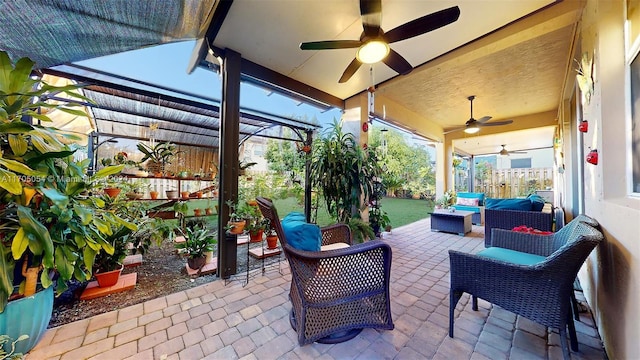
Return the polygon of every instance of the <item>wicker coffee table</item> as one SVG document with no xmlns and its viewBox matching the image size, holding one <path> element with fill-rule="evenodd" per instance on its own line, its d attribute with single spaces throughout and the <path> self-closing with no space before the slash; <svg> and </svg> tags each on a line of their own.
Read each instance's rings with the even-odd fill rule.
<svg viewBox="0 0 640 360">
<path fill-rule="evenodd" d="M 446 209 L 436 209 L 431 215 L 431 231 L 439 231 L 456 233 L 463 237 L 467 233 L 471 232 L 472 228 L 472 218 L 473 212 L 457 210 L 453 213 Z"/>
</svg>

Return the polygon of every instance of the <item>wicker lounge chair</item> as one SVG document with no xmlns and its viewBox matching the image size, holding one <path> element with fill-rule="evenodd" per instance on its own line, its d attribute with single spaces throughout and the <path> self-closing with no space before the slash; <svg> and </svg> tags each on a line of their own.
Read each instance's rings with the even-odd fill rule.
<svg viewBox="0 0 640 360">
<path fill-rule="evenodd" d="M 485 225 L 485 247 L 493 246 L 492 241 L 492 228 L 511 230 L 515 227 L 523 225 L 544 231 L 551 231 L 553 223 L 553 213 L 551 208 L 540 211 L 530 211 L 510 210 L 485 208 L 485 213 L 484 217 Z"/>
<path fill-rule="evenodd" d="M 275 228 L 290 266 L 292 279 L 290 291 L 290 299 L 292 303 L 290 318 L 291 325 L 297 332 L 300 345 L 316 342 L 327 343 L 337 343 L 354 338 L 363 328 L 394 329 L 391 315 L 389 286 L 391 262 L 391 248 L 384 242 L 377 240 L 346 247 L 340 247 L 325 251 L 307 251 L 294 249 L 287 241 L 275 207 L 269 199 L 258 197 L 257 201 L 264 217 L 270 219 Z M 342 242 L 351 245 L 350 228 L 342 223 L 322 229 L 322 247 Z"/>
<path fill-rule="evenodd" d="M 573 283 L 580 268 L 590 253 L 603 238 L 602 233 L 581 221 L 589 219 L 581 215 L 553 235 L 546 236 L 493 229 L 493 248 L 483 250 L 476 255 L 450 250 L 451 287 L 450 292 L 450 323 L 449 336 L 453 338 L 454 328 L 454 310 L 463 293 L 472 294 L 472 308 L 477 311 L 477 298 L 481 298 L 491 303 L 548 327 L 559 329 L 564 358 L 569 359 L 569 351 L 566 339 L 568 326 L 571 339 L 571 348 L 576 352 L 578 347 L 573 320 L 571 316 L 571 295 L 573 291 Z M 487 252 L 499 251 L 510 256 L 491 256 Z"/>
</svg>

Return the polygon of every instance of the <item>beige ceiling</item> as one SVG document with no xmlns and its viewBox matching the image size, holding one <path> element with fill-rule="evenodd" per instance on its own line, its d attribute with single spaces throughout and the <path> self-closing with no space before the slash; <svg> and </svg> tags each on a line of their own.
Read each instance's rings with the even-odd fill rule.
<svg viewBox="0 0 640 360">
<path fill-rule="evenodd" d="M 454 1 L 382 0 L 382 28 L 387 31 L 410 20 L 452 6 L 459 6 L 461 13 L 458 21 L 429 33 L 390 45 L 415 67 L 409 75 L 399 76 L 383 64 L 373 64 L 374 81 L 377 86 L 376 105 L 389 99 L 419 115 L 424 121 L 410 125 L 421 134 L 433 133 L 433 126 L 426 132 L 428 122 L 443 130 L 449 130 L 463 125 L 470 118 L 468 96 L 475 95 L 474 118 L 491 115 L 493 120 L 515 119 L 512 125 L 482 129 L 474 138 L 474 142 L 485 141 L 479 148 L 504 143 L 485 135 L 501 131 L 513 131 L 541 124 L 529 122 L 533 114 L 544 114 L 543 126 L 554 121 L 568 69 L 572 67 L 571 59 L 574 30 L 583 5 L 581 1 L 519 0 Z M 297 46 L 304 41 L 344 39 L 357 39 L 362 31 L 358 1 L 277 0 L 269 1 L 251 1 L 235 0 L 214 42 L 216 47 L 233 49 L 249 60 L 343 99 L 362 93 L 371 83 L 369 67 L 364 66 L 345 84 L 338 84 L 341 74 L 354 57 L 355 49 L 303 51 Z M 532 137 L 517 131 L 508 138 L 509 148 L 513 150 L 542 147 L 526 141 Z M 470 137 L 461 131 L 450 135 L 449 139 Z M 476 148 L 468 147 L 460 150 L 470 153 L 480 153 Z M 552 146 L 552 132 L 544 146 Z M 394 118 L 402 124 L 404 119 Z"/>
</svg>

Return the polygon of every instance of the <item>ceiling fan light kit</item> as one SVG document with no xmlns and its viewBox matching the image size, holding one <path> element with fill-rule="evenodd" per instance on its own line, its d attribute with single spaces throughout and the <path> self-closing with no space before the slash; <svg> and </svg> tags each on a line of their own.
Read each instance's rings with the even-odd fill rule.
<svg viewBox="0 0 640 360">
<path fill-rule="evenodd" d="M 373 64 L 378 62 L 386 58 L 390 51 L 389 45 L 383 41 L 379 40 L 372 40 L 360 47 L 356 53 L 356 58 L 362 63 L 369 64 Z"/>
<path fill-rule="evenodd" d="M 479 132 L 480 129 L 477 124 L 472 124 L 470 125 L 464 129 L 464 132 L 468 134 L 474 134 L 478 132 Z"/>
<path fill-rule="evenodd" d="M 490 123 L 487 122 L 493 117 L 489 116 L 485 116 L 476 120 L 473 115 L 473 102 L 475 98 L 475 94 L 467 97 L 470 103 L 470 118 L 466 121 L 465 126 L 457 128 L 444 132 L 445 135 L 454 132 L 461 130 L 468 134 L 474 134 L 480 131 L 480 127 L 489 126 L 497 126 L 510 124 L 514 121 L 512 120 L 495 121 Z"/>
<path fill-rule="evenodd" d="M 399 54 L 389 47 L 390 43 L 406 40 L 432 31 L 457 21 L 460 15 L 460 8 L 456 6 L 441 10 L 410 21 L 386 32 L 381 28 L 382 8 L 382 0 L 360 0 L 360 11 L 363 30 L 359 40 L 335 40 L 304 42 L 300 44 L 300 50 L 317 50 L 358 48 L 355 57 L 344 71 L 338 83 L 345 83 L 355 74 L 362 64 L 373 64 L 381 61 L 396 72 L 403 75 L 413 71 L 412 65 Z"/>
</svg>

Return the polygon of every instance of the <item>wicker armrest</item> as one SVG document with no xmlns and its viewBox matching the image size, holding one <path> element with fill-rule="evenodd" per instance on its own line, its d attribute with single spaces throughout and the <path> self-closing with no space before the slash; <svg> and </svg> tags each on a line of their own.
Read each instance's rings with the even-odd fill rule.
<svg viewBox="0 0 640 360">
<path fill-rule="evenodd" d="M 494 228 L 492 230 L 492 246 L 543 256 L 548 256 L 555 251 L 554 239 L 553 235 L 541 235 Z"/>
<path fill-rule="evenodd" d="M 384 293 L 388 288 L 391 264 L 391 249 L 388 244 L 378 240 L 374 240 L 346 248 L 319 252 L 313 252 L 297 250 L 287 245 L 286 249 L 289 253 L 293 280 L 301 291 L 301 295 L 305 297 L 310 303 L 324 303 L 368 293 Z"/>
<path fill-rule="evenodd" d="M 322 245 L 328 245 L 336 243 L 344 243 L 352 245 L 351 235 L 349 226 L 345 224 L 340 223 L 321 228 L 322 238 Z"/>
</svg>

